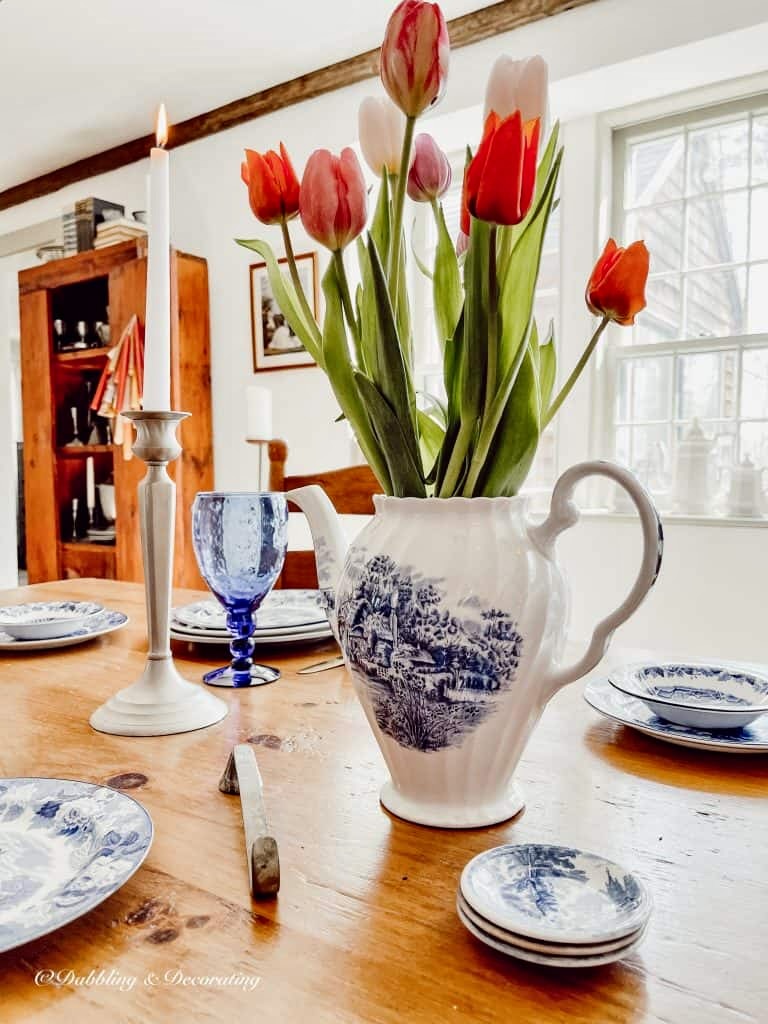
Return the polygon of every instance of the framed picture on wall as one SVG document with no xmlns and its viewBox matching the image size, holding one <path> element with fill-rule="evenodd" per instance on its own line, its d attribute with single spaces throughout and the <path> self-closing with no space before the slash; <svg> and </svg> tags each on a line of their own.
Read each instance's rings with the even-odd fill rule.
<svg viewBox="0 0 768 1024">
<path fill-rule="evenodd" d="M 250 265 L 250 286 L 253 354 L 255 372 L 316 364 L 293 331 L 272 292 L 265 262 Z M 318 279 L 317 252 L 296 255 L 296 264 L 303 289 L 314 314 L 318 315 Z M 287 269 L 287 259 L 280 259 L 279 263 Z"/>
</svg>

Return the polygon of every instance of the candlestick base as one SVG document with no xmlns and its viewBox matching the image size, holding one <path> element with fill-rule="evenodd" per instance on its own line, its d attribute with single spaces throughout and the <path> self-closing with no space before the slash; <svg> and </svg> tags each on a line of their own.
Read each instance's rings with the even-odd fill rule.
<svg viewBox="0 0 768 1024">
<path fill-rule="evenodd" d="M 137 681 L 119 692 L 92 714 L 90 724 L 97 731 L 124 736 L 151 736 L 181 733 L 210 726 L 224 718 L 228 710 L 227 704 L 181 676 L 174 665 L 170 649 L 170 626 L 176 497 L 175 486 L 166 471 L 167 464 L 182 453 L 174 432 L 178 424 L 188 413 L 153 411 L 123 413 L 136 424 L 137 438 L 132 451 L 147 463 L 147 473 L 139 485 L 139 504 L 146 597 L 149 652 L 143 673 Z"/>
<path fill-rule="evenodd" d="M 91 715 L 90 724 L 97 731 L 116 735 L 133 736 L 147 736 L 166 735 L 196 730 L 212 725 L 224 718 L 228 709 L 226 704 L 199 686 L 186 681 L 179 673 L 172 660 L 173 659 L 149 660 L 140 679 L 111 698 Z"/>
</svg>

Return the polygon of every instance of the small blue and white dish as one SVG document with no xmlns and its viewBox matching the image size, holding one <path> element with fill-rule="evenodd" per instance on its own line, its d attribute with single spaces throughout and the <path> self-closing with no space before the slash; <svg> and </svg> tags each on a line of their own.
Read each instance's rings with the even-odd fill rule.
<svg viewBox="0 0 768 1024">
<path fill-rule="evenodd" d="M 30 640 L 17 639 L 4 630 L 0 630 L 0 651 L 9 652 L 41 651 L 58 649 L 82 643 L 118 630 L 128 623 L 128 616 L 121 612 L 107 609 L 103 609 L 95 614 L 86 618 L 82 624 L 63 636 Z"/>
<path fill-rule="evenodd" d="M 69 635 L 86 624 L 88 620 L 102 611 L 104 606 L 93 602 L 71 601 L 51 601 L 47 602 L 32 602 L 0 607 L 0 631 L 18 640 L 41 640 L 57 638 Z"/>
<path fill-rule="evenodd" d="M 133 875 L 146 857 L 153 838 L 153 826 L 148 813 L 137 801 L 121 792 L 103 786 L 78 781 L 41 778 L 0 778 L 0 953 L 47 934 L 79 918 L 113 894 Z"/>
<path fill-rule="evenodd" d="M 642 933 L 634 933 L 628 942 L 612 950 L 600 953 L 589 953 L 569 955 L 565 954 L 539 952 L 504 941 L 484 928 L 480 927 L 476 919 L 470 916 L 458 902 L 456 908 L 459 919 L 464 926 L 474 937 L 487 946 L 508 956 L 547 967 L 568 968 L 588 968 L 606 965 L 625 958 L 635 951 L 642 939 Z"/>
<path fill-rule="evenodd" d="M 645 734 L 672 744 L 714 752 L 746 754 L 768 753 L 768 717 L 764 716 L 741 729 L 725 730 L 712 730 L 680 725 L 659 718 L 645 703 L 618 690 L 606 679 L 596 679 L 587 683 L 584 692 L 584 698 L 596 711 L 611 719 Z"/>
<path fill-rule="evenodd" d="M 600 856 L 573 848 L 546 844 L 521 844 L 496 847 L 473 858 L 462 871 L 460 893 L 476 913 L 506 931 L 548 942 L 590 944 L 605 942 L 637 932 L 648 920 L 652 907 L 650 895 L 638 878 L 620 866 Z"/>
<path fill-rule="evenodd" d="M 611 671 L 608 676 L 609 682 L 624 694 L 642 701 L 660 718 L 678 725 L 712 730 L 723 729 L 741 729 L 768 711 L 768 676 L 722 663 L 674 663 L 630 665 Z"/>
</svg>

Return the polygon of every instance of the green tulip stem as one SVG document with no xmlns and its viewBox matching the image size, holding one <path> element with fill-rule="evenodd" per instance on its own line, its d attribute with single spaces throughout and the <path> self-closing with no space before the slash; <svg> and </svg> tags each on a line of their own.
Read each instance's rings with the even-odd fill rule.
<svg viewBox="0 0 768 1024">
<path fill-rule="evenodd" d="M 454 494 L 474 430 L 475 424 L 466 420 L 461 423 L 438 497 L 443 498 L 454 496 Z"/>
<path fill-rule="evenodd" d="M 470 465 L 462 494 L 466 497 L 473 497 L 475 488 L 489 454 L 496 432 L 513 389 L 528 349 L 528 342 L 522 342 L 511 366 L 503 378 L 497 394 L 493 396 L 489 409 L 483 419 L 480 433 Z"/>
<path fill-rule="evenodd" d="M 492 223 L 489 234 L 488 293 L 488 343 L 485 398 L 483 420 L 487 419 L 495 396 L 497 383 L 498 347 L 498 317 L 499 291 L 497 275 L 497 225 Z"/>
<path fill-rule="evenodd" d="M 335 266 L 342 306 L 354 341 L 358 367 L 363 368 L 360 332 L 352 301 L 342 250 L 334 250 L 332 256 Z"/>
<path fill-rule="evenodd" d="M 281 221 L 281 227 L 285 251 L 291 277 L 301 309 L 307 319 L 308 325 L 311 331 L 312 326 L 317 324 L 314 312 L 310 306 L 302 285 L 297 266 L 287 221 L 284 217 Z"/>
<path fill-rule="evenodd" d="M 407 116 L 404 133 L 401 159 L 400 164 L 400 172 L 397 176 L 394 196 L 393 219 L 392 228 L 389 242 L 388 267 L 388 277 L 390 293 L 393 308 L 397 309 L 397 295 L 401 253 L 401 239 L 405 198 L 410 158 L 416 119 L 412 116 Z"/>
<path fill-rule="evenodd" d="M 555 399 L 550 405 L 542 421 L 541 430 L 543 431 L 552 420 L 570 393 L 590 358 L 603 332 L 612 319 L 608 316 L 604 315 L 591 338 L 575 367 Z"/>
</svg>

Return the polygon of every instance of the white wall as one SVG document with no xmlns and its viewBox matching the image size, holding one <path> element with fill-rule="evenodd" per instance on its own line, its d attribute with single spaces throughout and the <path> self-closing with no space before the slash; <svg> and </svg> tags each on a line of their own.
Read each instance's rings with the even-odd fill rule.
<svg viewBox="0 0 768 1024">
<path fill-rule="evenodd" d="M 457 135 L 475 142 L 479 129 L 478 111 L 488 66 L 500 51 L 522 54 L 539 51 L 549 60 L 553 79 L 553 106 L 569 119 L 564 136 L 582 140 L 566 163 L 563 184 L 564 233 L 572 245 L 564 264 L 564 362 L 567 366 L 583 341 L 587 320 L 581 297 L 585 278 L 598 247 L 601 201 L 597 167 L 600 142 L 598 114 L 606 108 L 649 99 L 703 83 L 767 69 L 768 29 L 764 0 L 674 0 L 601 0 L 593 4 L 454 53 L 449 91 L 430 127 L 446 146 L 454 146 Z M 245 443 L 244 387 L 252 380 L 248 286 L 249 253 L 234 245 L 233 237 L 270 233 L 252 220 L 237 172 L 244 146 L 263 150 L 284 140 L 299 168 L 318 145 L 337 150 L 356 138 L 356 109 L 362 96 L 379 88 L 373 81 L 320 97 L 172 152 L 173 240 L 178 247 L 207 257 L 210 271 L 216 483 L 223 488 L 254 486 L 257 456 Z M 768 656 L 761 634 L 763 616 L 758 590 L 766 569 L 768 534 L 761 530 L 677 525 L 670 527 L 665 568 L 655 594 L 621 636 L 630 643 L 694 646 L 704 629 L 712 651 L 751 657 Z M 349 447 L 345 425 L 333 423 L 337 410 L 330 390 L 319 370 L 297 369 L 258 375 L 273 392 L 276 434 L 289 442 L 291 471 L 327 468 L 347 462 Z M 563 541 L 563 551 L 575 583 L 574 633 L 581 636 L 621 596 L 635 552 L 637 526 L 616 518 L 589 519 Z M 0 214 L 0 234 L 57 215 L 64 204 L 88 194 L 117 199 L 131 209 L 144 207 L 146 166 L 138 163 Z M 592 394 L 586 379 L 571 399 L 562 422 L 560 462 L 562 467 L 589 455 Z M 311 247 L 298 230 L 294 240 L 297 250 Z"/>
</svg>

